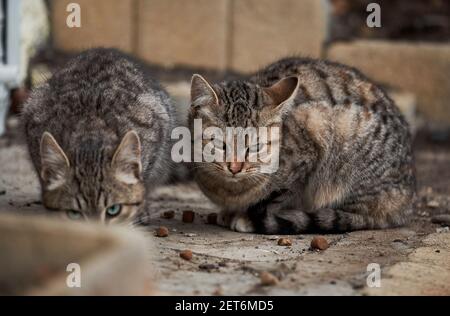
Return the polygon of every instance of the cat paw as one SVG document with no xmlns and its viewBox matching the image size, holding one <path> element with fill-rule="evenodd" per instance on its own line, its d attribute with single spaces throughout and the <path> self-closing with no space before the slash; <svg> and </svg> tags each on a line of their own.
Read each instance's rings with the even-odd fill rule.
<svg viewBox="0 0 450 316">
<path fill-rule="evenodd" d="M 231 221 L 230 228 L 235 231 L 245 233 L 253 233 L 255 230 L 254 226 L 252 222 L 248 217 L 247 215 L 243 214 L 236 214 L 232 219 Z"/>
</svg>

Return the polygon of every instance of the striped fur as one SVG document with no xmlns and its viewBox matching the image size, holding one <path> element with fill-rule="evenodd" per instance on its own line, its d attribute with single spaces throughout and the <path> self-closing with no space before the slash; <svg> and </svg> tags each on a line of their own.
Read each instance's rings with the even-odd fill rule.
<svg viewBox="0 0 450 316">
<path fill-rule="evenodd" d="M 105 208 L 118 203 L 123 204 L 122 214 L 114 221 L 125 221 L 140 211 L 144 206 L 145 191 L 149 191 L 157 184 L 165 181 L 170 171 L 170 131 L 175 125 L 174 110 L 167 94 L 147 73 L 140 63 L 114 49 L 92 49 L 79 54 L 58 71 L 45 83 L 34 90 L 24 108 L 23 122 L 31 158 L 41 179 L 43 204 L 48 208 L 62 211 L 73 210 L 82 212 L 87 219 L 106 221 L 104 215 Z M 126 133 L 131 131 L 138 133 L 133 146 L 122 158 L 125 165 L 113 167 L 113 157 Z M 42 175 L 49 171 L 63 174 L 64 183 L 56 189 L 49 187 Z M 130 178 L 133 166 L 133 150 L 135 150 L 135 166 L 140 165 L 136 183 Z M 52 166 L 42 166 L 42 154 L 47 148 L 52 149 L 47 160 Z M 68 162 L 67 167 L 55 165 L 59 156 L 67 156 Z M 51 136 L 45 139 L 41 137 L 47 131 Z M 131 164 L 126 165 L 127 158 Z"/>
<path fill-rule="evenodd" d="M 409 130 L 407 123 L 393 102 L 380 87 L 356 70 L 346 66 L 326 61 L 300 58 L 289 58 L 275 62 L 246 80 L 219 83 L 202 90 L 204 95 L 211 94 L 211 89 L 218 96 L 218 102 L 208 102 L 191 108 L 190 119 L 203 118 L 205 126 L 280 126 L 282 133 L 280 159 L 280 167 L 277 172 L 269 175 L 258 174 L 251 168 L 242 171 L 239 177 L 227 173 L 226 166 L 214 163 L 202 163 L 195 165 L 195 176 L 200 187 L 211 200 L 224 208 L 219 223 L 238 231 L 275 234 L 280 233 L 298 233 L 316 230 L 335 232 L 393 227 L 405 224 L 412 209 L 412 201 L 415 190 L 415 179 Z M 266 90 L 289 76 L 297 76 L 299 81 L 293 102 L 279 107 L 272 101 Z"/>
</svg>

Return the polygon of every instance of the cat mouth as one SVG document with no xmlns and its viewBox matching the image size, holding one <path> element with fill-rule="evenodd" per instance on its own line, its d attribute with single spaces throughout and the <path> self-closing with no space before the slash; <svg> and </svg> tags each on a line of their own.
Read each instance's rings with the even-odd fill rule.
<svg viewBox="0 0 450 316">
<path fill-rule="evenodd" d="M 239 184 L 243 187 L 253 187 L 263 185 L 267 182 L 267 178 L 257 177 L 253 176 L 255 175 L 247 174 L 235 174 L 233 175 L 229 175 L 226 177 L 224 177 L 225 181 L 226 184 L 235 186 Z"/>
<path fill-rule="evenodd" d="M 239 174 L 228 174 L 227 176 L 230 180 L 235 182 L 238 181 L 239 181 L 245 178 L 246 176 L 247 175 Z"/>
<path fill-rule="evenodd" d="M 233 174 L 230 172 L 228 172 L 224 178 L 231 182 L 235 183 L 245 181 L 247 180 L 250 181 L 251 175 L 249 174 L 241 173 Z"/>
</svg>

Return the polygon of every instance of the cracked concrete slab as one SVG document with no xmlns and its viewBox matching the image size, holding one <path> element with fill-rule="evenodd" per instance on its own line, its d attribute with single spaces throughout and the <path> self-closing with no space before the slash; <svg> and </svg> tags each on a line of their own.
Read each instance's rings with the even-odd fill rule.
<svg viewBox="0 0 450 316">
<path fill-rule="evenodd" d="M 364 293 L 371 295 L 450 295 L 450 233 L 434 233 L 426 237 L 422 242 L 424 246 L 416 249 L 408 256 L 407 261 L 400 262 L 388 268 L 383 272 L 384 276 L 380 288 L 375 288 L 365 289 Z"/>
</svg>

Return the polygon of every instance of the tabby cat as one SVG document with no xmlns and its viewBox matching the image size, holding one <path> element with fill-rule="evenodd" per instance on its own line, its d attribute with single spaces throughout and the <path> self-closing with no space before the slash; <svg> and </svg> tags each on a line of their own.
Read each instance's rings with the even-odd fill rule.
<svg viewBox="0 0 450 316">
<path fill-rule="evenodd" d="M 49 209 L 56 210 L 72 219 L 98 220 L 105 223 L 128 222 L 144 208 L 146 192 L 168 178 L 170 165 L 170 132 L 175 125 L 174 110 L 168 95 L 149 75 L 142 64 L 117 50 L 99 48 L 86 51 L 73 58 L 44 84 L 35 89 L 24 108 L 23 121 L 30 155 L 40 177 L 43 205 Z"/>
<path fill-rule="evenodd" d="M 407 123 L 393 102 L 382 89 L 355 69 L 334 62 L 302 58 L 287 58 L 276 62 L 245 80 L 227 81 L 212 85 L 199 75 L 193 75 L 191 87 L 191 106 L 189 118 L 192 127 L 194 119 L 202 119 L 203 129 L 213 126 L 223 127 L 278 127 L 280 131 L 279 167 L 275 173 L 262 173 L 258 167 L 261 162 L 237 161 L 235 155 L 230 162 L 195 162 L 192 168 L 198 185 L 211 200 L 223 208 L 219 223 L 236 231 L 272 234 L 288 234 L 312 231 L 335 232 L 393 227 L 405 224 L 412 209 L 412 201 L 415 190 L 415 179 L 411 149 L 411 139 Z M 270 139 L 266 145 L 271 147 Z"/>
</svg>

